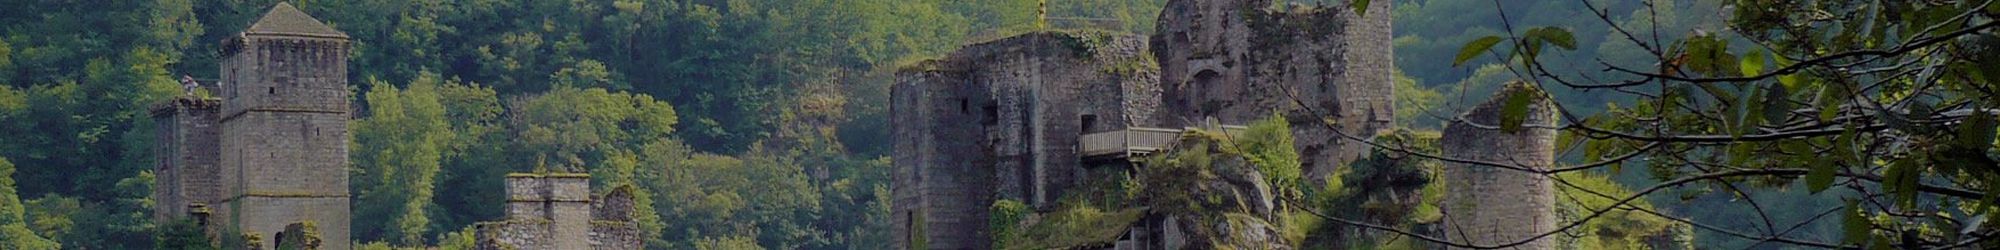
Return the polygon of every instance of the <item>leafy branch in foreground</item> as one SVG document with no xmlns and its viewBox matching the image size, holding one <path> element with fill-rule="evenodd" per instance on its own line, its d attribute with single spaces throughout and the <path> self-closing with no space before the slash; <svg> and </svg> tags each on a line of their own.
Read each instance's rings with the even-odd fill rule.
<svg viewBox="0 0 2000 250">
<path fill-rule="evenodd" d="M 1612 210 L 1635 210 L 1630 202 L 1661 191 L 1739 193 L 1783 188 L 1800 181 L 1809 192 L 1841 197 L 1849 202 L 1793 224 L 1802 225 L 1839 215 L 1844 233 L 1830 242 L 1787 237 L 1798 225 L 1781 231 L 1770 215 L 1756 207 L 1763 229 L 1743 230 L 1704 224 L 1652 211 L 1646 213 L 1748 240 L 1827 248 L 1895 248 L 1924 249 L 2000 247 L 2000 228 L 1984 221 L 2000 213 L 2000 140 L 1995 140 L 2000 95 L 2000 6 L 1988 0 L 1910 2 L 1749 0 L 1733 1 L 1728 33 L 1688 29 L 1686 37 L 1662 39 L 1657 23 L 1650 37 L 1603 14 L 1597 15 L 1623 39 L 1658 59 L 1651 68 L 1633 68 L 1599 60 L 1600 72 L 1554 72 L 1544 55 L 1573 49 L 1574 36 L 1561 27 L 1538 27 L 1475 39 L 1465 45 L 1451 63 L 1455 66 L 1485 55 L 1501 58 L 1515 76 L 1538 88 L 1567 88 L 1616 96 L 1611 103 L 1556 103 L 1560 106 L 1607 105 L 1604 112 L 1582 113 L 1562 108 L 1563 121 L 1551 128 L 1565 132 L 1558 144 L 1585 162 L 1542 169 L 1509 163 L 1448 158 L 1341 133 L 1339 137 L 1385 150 L 1475 167 L 1489 167 L 1546 176 L 1575 171 L 1618 171 L 1628 165 L 1642 167 L 1659 183 L 1624 196 L 1592 195 L 1617 201 L 1591 210 L 1590 215 L 1530 238 L 1496 245 L 1472 245 L 1321 214 L 1328 220 L 1455 247 L 1480 249 L 1507 248 L 1566 231 Z M 1503 109 L 1502 124 L 1474 124 L 1482 128 L 1507 131 L 1521 128 L 1514 106 Z M 1750 207 L 1758 202 L 1743 194 Z"/>
</svg>

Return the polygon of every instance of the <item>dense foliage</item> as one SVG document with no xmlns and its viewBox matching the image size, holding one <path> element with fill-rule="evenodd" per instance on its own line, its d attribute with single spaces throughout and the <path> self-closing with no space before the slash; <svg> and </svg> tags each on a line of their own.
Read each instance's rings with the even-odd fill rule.
<svg viewBox="0 0 2000 250">
<path fill-rule="evenodd" d="M 1471 36 L 1451 59 L 1452 66 L 1492 58 L 1502 63 L 1479 68 L 1547 90 L 1562 105 L 1562 146 L 1571 159 L 1553 169 L 1531 170 L 1510 163 L 1474 162 L 1480 165 L 1552 176 L 1576 170 L 1635 176 L 1621 179 L 1644 188 L 1633 194 L 1590 193 L 1612 202 L 1562 226 L 1567 229 L 1585 228 L 1615 211 L 1653 211 L 1632 207 L 1647 199 L 1689 205 L 1694 221 L 1659 213 L 1702 230 L 1708 244 L 1733 247 L 1768 245 L 1838 248 L 1908 248 L 1993 247 L 1996 231 L 1985 219 L 1995 212 L 1993 180 L 2000 180 L 2000 143 L 1995 142 L 1995 87 L 1989 77 L 2000 73 L 1992 66 L 2000 8 L 1989 1 L 1881 2 L 1869 1 L 1647 1 L 1634 14 L 1619 16 L 1617 5 L 1578 0 L 1586 20 L 1609 31 L 1562 24 L 1527 24 L 1536 18 L 1507 18 L 1523 12 L 1502 8 L 1500 33 Z M 1717 17 L 1705 21 L 1659 16 L 1689 9 L 1712 9 Z M 1589 45 L 1596 34 L 1608 34 L 1594 52 Z M 1517 116 L 1522 112 L 1509 107 L 1502 116 Z"/>
</svg>

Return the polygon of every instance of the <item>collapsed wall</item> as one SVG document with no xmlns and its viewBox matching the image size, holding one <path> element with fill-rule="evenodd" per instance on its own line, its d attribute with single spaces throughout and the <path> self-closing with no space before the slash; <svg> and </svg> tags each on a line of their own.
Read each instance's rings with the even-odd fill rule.
<svg viewBox="0 0 2000 250">
<path fill-rule="evenodd" d="M 895 139 L 893 220 L 896 224 L 894 248 L 981 249 L 990 247 L 986 212 L 995 199 L 1019 200 L 1039 209 L 1049 209 L 1056 199 L 1081 180 L 1082 164 L 1077 147 L 1081 134 L 1154 124 L 1158 96 L 1156 71 L 1150 57 L 1144 55 L 1145 42 L 1135 36 L 1080 32 L 1040 32 L 971 45 L 944 58 L 915 64 L 898 71 L 898 82 L 892 89 L 892 135 Z"/>
<path fill-rule="evenodd" d="M 1393 83 L 1391 76 L 1392 53 L 1389 10 L 1391 1 L 1372 1 L 1365 16 L 1354 12 L 1347 2 L 1322 6 L 1274 5 L 1271 0 L 1177 0 L 1168 2 L 1158 19 L 1156 34 L 1152 36 L 1152 52 L 1159 60 L 1165 112 L 1176 118 L 1164 120 L 1167 126 L 1187 126 L 1212 116 L 1225 124 L 1247 124 L 1279 113 L 1289 120 L 1307 177 L 1318 184 L 1336 168 L 1354 160 L 1369 150 L 1365 145 L 1339 135 L 1365 139 L 1393 126 Z"/>
<path fill-rule="evenodd" d="M 1444 169 L 1445 180 L 1450 180 L 1444 202 L 1445 218 L 1445 236 L 1455 243 L 1488 246 L 1519 241 L 1556 229 L 1554 186 L 1548 176 L 1497 167 L 1448 162 Z M 1551 167 L 1554 161 L 1556 110 L 1552 101 L 1538 90 L 1517 82 L 1507 86 L 1491 100 L 1470 109 L 1444 129 L 1440 147 L 1446 157 L 1543 169 Z M 1514 132 L 1502 129 L 1503 110 L 1511 98 L 1524 98 L 1526 110 L 1520 128 Z M 1553 249 L 1556 241 L 1549 237 L 1518 246 L 1517 249 Z M 1512 93 L 1524 93 L 1517 97 Z"/>
</svg>

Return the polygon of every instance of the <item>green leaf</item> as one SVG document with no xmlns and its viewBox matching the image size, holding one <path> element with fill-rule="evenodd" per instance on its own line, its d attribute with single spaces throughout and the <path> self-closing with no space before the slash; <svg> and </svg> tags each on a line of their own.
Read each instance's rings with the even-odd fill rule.
<svg viewBox="0 0 2000 250">
<path fill-rule="evenodd" d="M 1872 223 L 1863 212 L 1857 200 L 1850 200 L 1845 203 L 1849 211 L 1843 216 L 1842 225 L 1845 242 L 1852 244 L 1863 244 L 1870 240 Z"/>
<path fill-rule="evenodd" d="M 1533 40 L 1541 41 L 1569 50 L 1576 50 L 1576 41 L 1572 33 L 1565 29 L 1557 27 L 1539 27 L 1527 31 L 1527 37 Z"/>
<path fill-rule="evenodd" d="M 1686 42 L 1689 48 L 1689 55 L 1688 68 L 1696 72 L 1711 75 L 1720 75 L 1741 73 L 1736 68 L 1739 63 L 1735 55 L 1728 53 L 1728 41 L 1712 36 L 1698 36 L 1690 38 Z"/>
<path fill-rule="evenodd" d="M 1989 217 L 2000 217 L 2000 204 L 1996 204 L 2000 199 L 2000 185 L 1987 185 L 1987 189 L 1985 191 L 1986 196 L 1982 198 L 1980 203 L 1985 205 L 1985 211 Z M 1990 174 L 1985 177 L 1989 180 L 2000 179 L 2000 175 Z"/>
<path fill-rule="evenodd" d="M 1497 36 L 1486 36 L 1467 43 L 1457 55 L 1453 62 L 1454 67 L 1458 66 L 1471 59 L 1478 56 L 1482 53 L 1489 51 L 1493 46 L 1501 42 L 1501 38 Z"/>
<path fill-rule="evenodd" d="M 1794 108 L 1789 100 L 1790 93 L 1787 87 L 1782 84 L 1768 84 L 1763 94 L 1763 100 L 1761 100 L 1763 120 L 1775 124 L 1783 124 L 1790 113 Z"/>
<path fill-rule="evenodd" d="M 1989 147 L 1996 139 L 1996 128 L 2000 128 L 2000 126 L 1993 115 L 1985 112 L 1974 112 L 1971 116 L 1967 117 L 1957 130 L 1958 134 L 1955 143 L 1959 147 L 1970 149 L 1983 149 Z"/>
<path fill-rule="evenodd" d="M 1919 179 L 1922 167 L 1912 158 L 1903 158 L 1892 161 L 1888 169 L 1884 170 L 1882 185 L 1887 192 L 1893 195 L 1895 202 L 1904 208 L 1913 207 L 1917 196 L 1917 191 L 1920 184 Z"/>
<path fill-rule="evenodd" d="M 1766 62 L 1765 57 L 1761 50 L 1753 50 L 1742 57 L 1739 68 L 1743 76 L 1752 76 L 1761 74 L 1764 69 Z"/>
<path fill-rule="evenodd" d="M 1860 166 L 1864 164 L 1862 156 L 1858 154 L 1857 136 L 1853 131 L 1855 128 L 1850 125 L 1839 135 L 1835 139 L 1832 146 L 1833 153 L 1837 159 L 1845 163 Z"/>
<path fill-rule="evenodd" d="M 1368 7 L 1370 4 L 1370 0 L 1354 0 L 1350 2 L 1353 9 L 1358 15 L 1356 16 L 1365 17 Z"/>
<path fill-rule="evenodd" d="M 1739 143 L 1729 147 L 1728 154 L 1729 158 L 1728 163 L 1730 166 L 1745 167 L 1745 163 L 1752 159 L 1764 158 L 1756 152 L 1758 145 L 1751 143 Z"/>
<path fill-rule="evenodd" d="M 1778 80 L 1788 89 L 1793 90 L 1797 90 L 1804 89 L 1804 79 L 1800 74 L 1795 73 L 1791 74 L 1783 74 L 1778 76 Z M 1784 56 L 1773 53 L 1768 56 L 1775 62 L 1778 68 L 1790 67 L 1795 63 Z"/>
<path fill-rule="evenodd" d="M 1808 189 L 1811 193 L 1816 194 L 1830 187 L 1834 180 L 1834 177 L 1839 168 L 1829 157 L 1815 157 L 1805 178 L 1805 183 Z"/>
<path fill-rule="evenodd" d="M 1529 88 L 1533 87 L 1521 82 L 1516 82 L 1509 85 L 1506 99 L 1502 107 L 1500 121 L 1501 130 L 1506 133 L 1514 133 L 1520 131 L 1529 111 L 1530 104 L 1533 100 L 1535 94 Z"/>
<path fill-rule="evenodd" d="M 1819 94 L 1818 100 L 1820 121 L 1831 121 L 1839 116 L 1841 103 L 1846 101 L 1848 94 L 1844 89 L 1844 85 L 1837 83 L 1823 85 Z"/>
</svg>

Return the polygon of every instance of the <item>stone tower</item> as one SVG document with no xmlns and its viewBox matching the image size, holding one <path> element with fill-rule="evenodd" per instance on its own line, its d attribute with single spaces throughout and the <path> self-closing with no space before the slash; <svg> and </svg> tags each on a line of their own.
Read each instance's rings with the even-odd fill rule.
<svg viewBox="0 0 2000 250">
<path fill-rule="evenodd" d="M 1448 163 L 1444 168 L 1444 178 L 1450 181 L 1445 199 L 1445 236 L 1453 242 L 1486 246 L 1515 242 L 1556 229 L 1554 186 L 1547 176 L 1488 166 Z M 1470 109 L 1442 131 L 1441 149 L 1446 157 L 1504 164 L 1514 164 L 1540 169 L 1548 169 L 1554 163 L 1556 111 L 1551 101 L 1540 92 L 1524 84 L 1517 82 L 1509 84 L 1491 100 Z M 1520 129 L 1510 132 L 1501 130 L 1501 111 L 1511 93 L 1529 91 L 1528 111 Z M 1515 249 L 1554 249 L 1555 240 L 1545 238 L 1519 246 Z"/>
<path fill-rule="evenodd" d="M 1151 124 L 1158 101 L 1157 76 L 1144 55 L 1145 41 L 1138 36 L 1087 32 L 1038 32 L 971 45 L 940 59 L 926 61 L 898 70 L 891 101 L 894 147 L 892 222 L 894 226 L 892 249 L 991 249 L 988 231 L 988 210 L 997 198 L 1020 201 L 1038 209 L 1050 209 L 1066 191 L 1084 181 L 1079 141 L 1083 134 L 1118 130 Z"/>
<path fill-rule="evenodd" d="M 1168 126 L 1187 126 L 1212 116 L 1225 124 L 1247 124 L 1279 113 L 1289 120 L 1307 178 L 1318 184 L 1337 167 L 1345 165 L 1368 151 L 1367 146 L 1339 135 L 1368 138 L 1393 125 L 1393 83 L 1390 69 L 1392 62 L 1390 1 L 1372 1 L 1365 15 L 1354 12 L 1345 0 L 1330 6 L 1275 5 L 1273 0 L 1172 0 L 1162 9 L 1152 41 L 1153 53 L 1159 60 L 1164 111 L 1180 118 L 1165 120 Z"/>
<path fill-rule="evenodd" d="M 281 2 L 245 30 L 223 42 L 221 68 L 222 105 L 219 120 L 222 127 L 220 176 L 224 195 L 218 203 L 216 216 L 222 225 L 246 234 L 270 235 L 284 230 L 286 225 L 305 220 L 324 226 L 321 233 L 328 249 L 349 249 L 349 228 L 348 153 L 350 106 L 350 93 L 347 82 L 348 37 L 288 4 Z"/>
<path fill-rule="evenodd" d="M 156 164 L 154 168 L 156 183 L 152 196 L 156 203 L 153 217 L 156 221 L 163 222 L 180 219 L 198 213 L 206 213 L 212 202 L 218 200 L 221 192 L 219 179 L 220 159 L 219 149 L 221 128 L 216 124 L 220 101 L 215 99 L 186 96 L 176 98 L 166 103 L 155 106 L 152 110 L 155 126 L 155 149 Z"/>
</svg>

